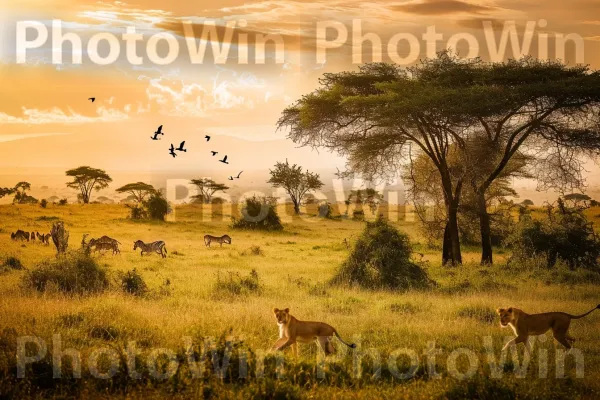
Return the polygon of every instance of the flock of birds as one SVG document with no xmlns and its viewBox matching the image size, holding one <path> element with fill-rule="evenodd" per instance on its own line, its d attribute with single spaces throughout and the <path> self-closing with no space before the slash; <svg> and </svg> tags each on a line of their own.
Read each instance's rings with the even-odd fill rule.
<svg viewBox="0 0 600 400">
<path fill-rule="evenodd" d="M 185 141 L 182 141 L 176 149 L 172 142 L 169 149 L 169 153 L 173 158 L 177 157 L 177 152 L 187 152 L 187 149 L 185 149 Z M 162 131 L 163 125 L 160 125 L 154 133 L 150 138 L 155 141 L 160 140 L 159 135 L 165 136 L 163 135 L 166 134 Z M 229 176 L 228 180 L 240 179 L 240 175 L 241 175 L 243 171 L 240 171 L 237 176 Z M 227 154 L 222 159 L 218 161 L 225 164 L 229 164 Z M 209 135 L 205 135 L 206 142 L 210 141 L 211 137 Z M 219 153 L 216 151 L 211 151 L 212 156 L 215 156 Z M 94 97 L 87 98 L 93 103 L 96 98 Z"/>
</svg>

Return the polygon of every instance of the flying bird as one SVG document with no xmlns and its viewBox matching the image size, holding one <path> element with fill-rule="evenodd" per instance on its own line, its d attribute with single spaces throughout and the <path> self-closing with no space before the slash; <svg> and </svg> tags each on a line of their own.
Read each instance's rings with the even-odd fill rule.
<svg viewBox="0 0 600 400">
<path fill-rule="evenodd" d="M 232 180 L 233 180 L 235 179 L 231 176 L 227 179 Z"/>
<path fill-rule="evenodd" d="M 238 175 L 237 174 L 236 179 L 239 179 L 241 174 L 243 171 L 240 171 Z"/>
<path fill-rule="evenodd" d="M 219 160 L 219 161 L 226 164 L 230 164 L 227 162 L 227 155 L 223 158 L 225 159 Z"/>
<path fill-rule="evenodd" d="M 159 133 L 155 133 L 153 137 L 152 135 L 151 138 L 153 140 L 161 140 L 156 137 L 160 134 Z"/>
<path fill-rule="evenodd" d="M 186 148 L 185 150 L 184 147 L 185 142 L 184 140 L 176 150 L 179 151 L 187 152 Z"/>
<path fill-rule="evenodd" d="M 211 137 L 207 135 L 205 137 L 208 143 L 208 140 L 209 142 Z"/>
<path fill-rule="evenodd" d="M 211 151 L 213 157 L 214 156 L 219 153 L 215 151 Z"/>
<path fill-rule="evenodd" d="M 169 154 L 170 154 L 174 157 L 178 156 L 177 155 L 175 152 L 175 149 L 172 143 L 171 145 L 171 149 L 170 147 Z"/>
<path fill-rule="evenodd" d="M 90 97 L 92 98 L 88 98 L 88 100 L 91 100 L 92 104 L 95 100 L 95 97 Z"/>
<path fill-rule="evenodd" d="M 164 135 L 164 132 L 163 134 L 162 129 L 163 125 L 160 125 L 155 133 L 156 135 L 161 134 L 159 135 Z"/>
</svg>

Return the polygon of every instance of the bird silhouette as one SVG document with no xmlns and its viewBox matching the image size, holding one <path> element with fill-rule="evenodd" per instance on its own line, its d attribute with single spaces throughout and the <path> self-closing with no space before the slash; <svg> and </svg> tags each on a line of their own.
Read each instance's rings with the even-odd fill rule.
<svg viewBox="0 0 600 400">
<path fill-rule="evenodd" d="M 208 140 L 209 142 L 211 137 L 207 135 L 205 137 L 208 143 Z"/>
<path fill-rule="evenodd" d="M 213 157 L 214 156 L 219 153 L 215 151 L 211 151 Z"/>
<path fill-rule="evenodd" d="M 178 156 L 177 155 L 175 152 L 175 149 L 172 143 L 171 145 L 171 149 L 170 147 L 169 154 L 170 154 L 174 157 Z"/>
<path fill-rule="evenodd" d="M 230 164 L 227 162 L 227 155 L 223 158 L 225 159 L 219 160 L 219 161 L 226 164 Z"/>
<path fill-rule="evenodd" d="M 231 176 L 227 179 L 232 180 L 233 180 L 235 179 Z"/>
<path fill-rule="evenodd" d="M 184 147 L 185 142 L 184 140 L 176 150 L 179 151 L 187 152 L 186 148 L 185 150 Z"/>
<path fill-rule="evenodd" d="M 161 134 L 159 135 L 164 135 L 164 132 L 163 134 L 162 129 L 163 125 L 160 125 L 155 133 L 156 135 Z"/>
<path fill-rule="evenodd" d="M 157 138 L 159 137 L 156 137 L 161 133 L 155 133 L 153 137 L 152 135 L 151 138 L 153 140 L 161 140 Z"/>
<path fill-rule="evenodd" d="M 92 98 L 88 98 L 88 100 L 91 100 L 92 104 L 95 100 L 95 97 L 90 97 Z"/>
<path fill-rule="evenodd" d="M 239 179 L 241 174 L 243 171 L 240 171 L 238 175 L 237 174 L 236 179 Z"/>
</svg>

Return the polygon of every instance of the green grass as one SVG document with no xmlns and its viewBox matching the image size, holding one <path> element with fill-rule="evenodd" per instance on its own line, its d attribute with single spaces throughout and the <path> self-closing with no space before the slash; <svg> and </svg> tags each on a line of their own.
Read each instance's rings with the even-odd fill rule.
<svg viewBox="0 0 600 400">
<path fill-rule="evenodd" d="M 300 344 L 298 361 L 286 354 L 287 378 L 278 380 L 269 375 L 266 379 L 231 383 L 209 378 L 189 381 L 178 375 L 166 381 L 115 379 L 110 385 L 88 377 L 76 382 L 38 378 L 34 383 L 55 396 L 86 393 L 87 397 L 111 394 L 130 397 L 159 397 L 164 396 L 232 398 L 454 398 L 489 398 L 493 393 L 499 398 L 597 398 L 600 394 L 600 312 L 572 323 L 571 334 L 578 339 L 575 346 L 585 354 L 585 378 L 576 378 L 572 360 L 565 369 L 566 379 L 554 379 L 554 344 L 550 338 L 539 346 L 549 351 L 549 379 L 538 379 L 538 359 L 535 355 L 526 379 L 518 379 L 508 364 L 503 379 L 490 380 L 483 338 L 491 336 L 496 357 L 510 332 L 500 329 L 493 312 L 497 307 L 516 306 L 530 313 L 558 310 L 574 313 L 585 312 L 600 301 L 595 274 L 508 269 L 501 264 L 508 252 L 497 257 L 498 266 L 479 267 L 477 249 L 466 249 L 464 267 L 450 268 L 439 266 L 440 250 L 428 249 L 411 217 L 393 224 L 410 235 L 435 286 L 425 291 L 391 292 L 334 287 L 326 284 L 348 254 L 344 240 L 354 243 L 365 223 L 349 220 L 329 220 L 308 216 L 293 218 L 289 210 L 280 209 L 284 231 L 271 233 L 230 230 L 230 212 L 225 205 L 221 215 L 211 220 L 200 205 L 177 207 L 174 220 L 163 223 L 143 223 L 127 220 L 128 210 L 119 205 L 17 206 L 0 206 L 0 261 L 10 256 L 18 258 L 29 270 L 55 257 L 53 246 L 10 241 L 10 233 L 18 229 L 49 232 L 52 222 L 43 217 L 52 215 L 64 221 L 70 233 L 70 249 L 78 248 L 84 232 L 93 237 L 112 236 L 121 242 L 121 255 L 93 255 L 99 264 L 108 271 L 112 286 L 102 293 L 83 296 L 52 290 L 40 293 L 21 284 L 27 270 L 10 270 L 0 275 L 0 396 L 27 397 L 27 384 L 13 379 L 14 347 L 18 335 L 34 335 L 45 339 L 52 350 L 52 334 L 61 334 L 64 348 L 80 349 L 84 361 L 94 349 L 109 346 L 121 350 L 132 340 L 145 352 L 139 357 L 146 358 L 150 348 L 167 348 L 180 353 L 184 336 L 219 338 L 225 331 L 253 351 L 269 349 L 278 337 L 278 329 L 271 311 L 273 307 L 286 308 L 299 319 L 324 321 L 334 326 L 346 340 L 359 342 L 362 350 L 374 348 L 382 355 L 383 370 L 380 380 L 372 379 L 369 359 L 364 360 L 367 373 L 359 379 L 351 378 L 353 358 L 341 356 L 328 360 L 323 378 L 315 373 L 317 350 L 315 344 Z M 397 382 L 387 371 L 388 355 L 402 348 L 414 349 L 420 355 L 420 367 L 413 379 Z M 461 346 L 474 351 L 481 367 L 472 379 L 458 380 L 447 371 L 448 354 Z M 148 294 L 140 297 L 122 292 L 119 276 L 135 269 L 146 283 Z M 132 251 L 134 240 L 165 240 L 169 253 L 167 259 Z M 442 379 L 431 379 L 422 355 L 432 341 L 443 353 L 435 359 Z M 221 235 L 227 233 L 233 238 L 232 245 L 204 247 L 203 234 Z M 257 270 L 257 290 L 253 285 L 251 270 Z M 408 359 L 399 356 L 398 366 Z"/>
</svg>

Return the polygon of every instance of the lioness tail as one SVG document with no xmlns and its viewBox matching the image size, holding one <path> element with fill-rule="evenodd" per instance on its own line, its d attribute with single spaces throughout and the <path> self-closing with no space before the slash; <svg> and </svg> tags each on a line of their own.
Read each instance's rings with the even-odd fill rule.
<svg viewBox="0 0 600 400">
<path fill-rule="evenodd" d="M 350 344 L 344 341 L 341 337 L 337 332 L 338 331 L 334 331 L 335 336 L 344 344 L 349 347 L 354 349 L 355 347 L 356 349 L 356 344 L 352 343 L 353 344 Z"/>
<path fill-rule="evenodd" d="M 577 319 L 582 318 L 586 316 L 591 313 L 597 309 L 600 309 L 600 303 L 599 305 L 587 312 L 583 314 L 575 316 L 571 315 L 570 314 L 571 319 Z"/>
</svg>

